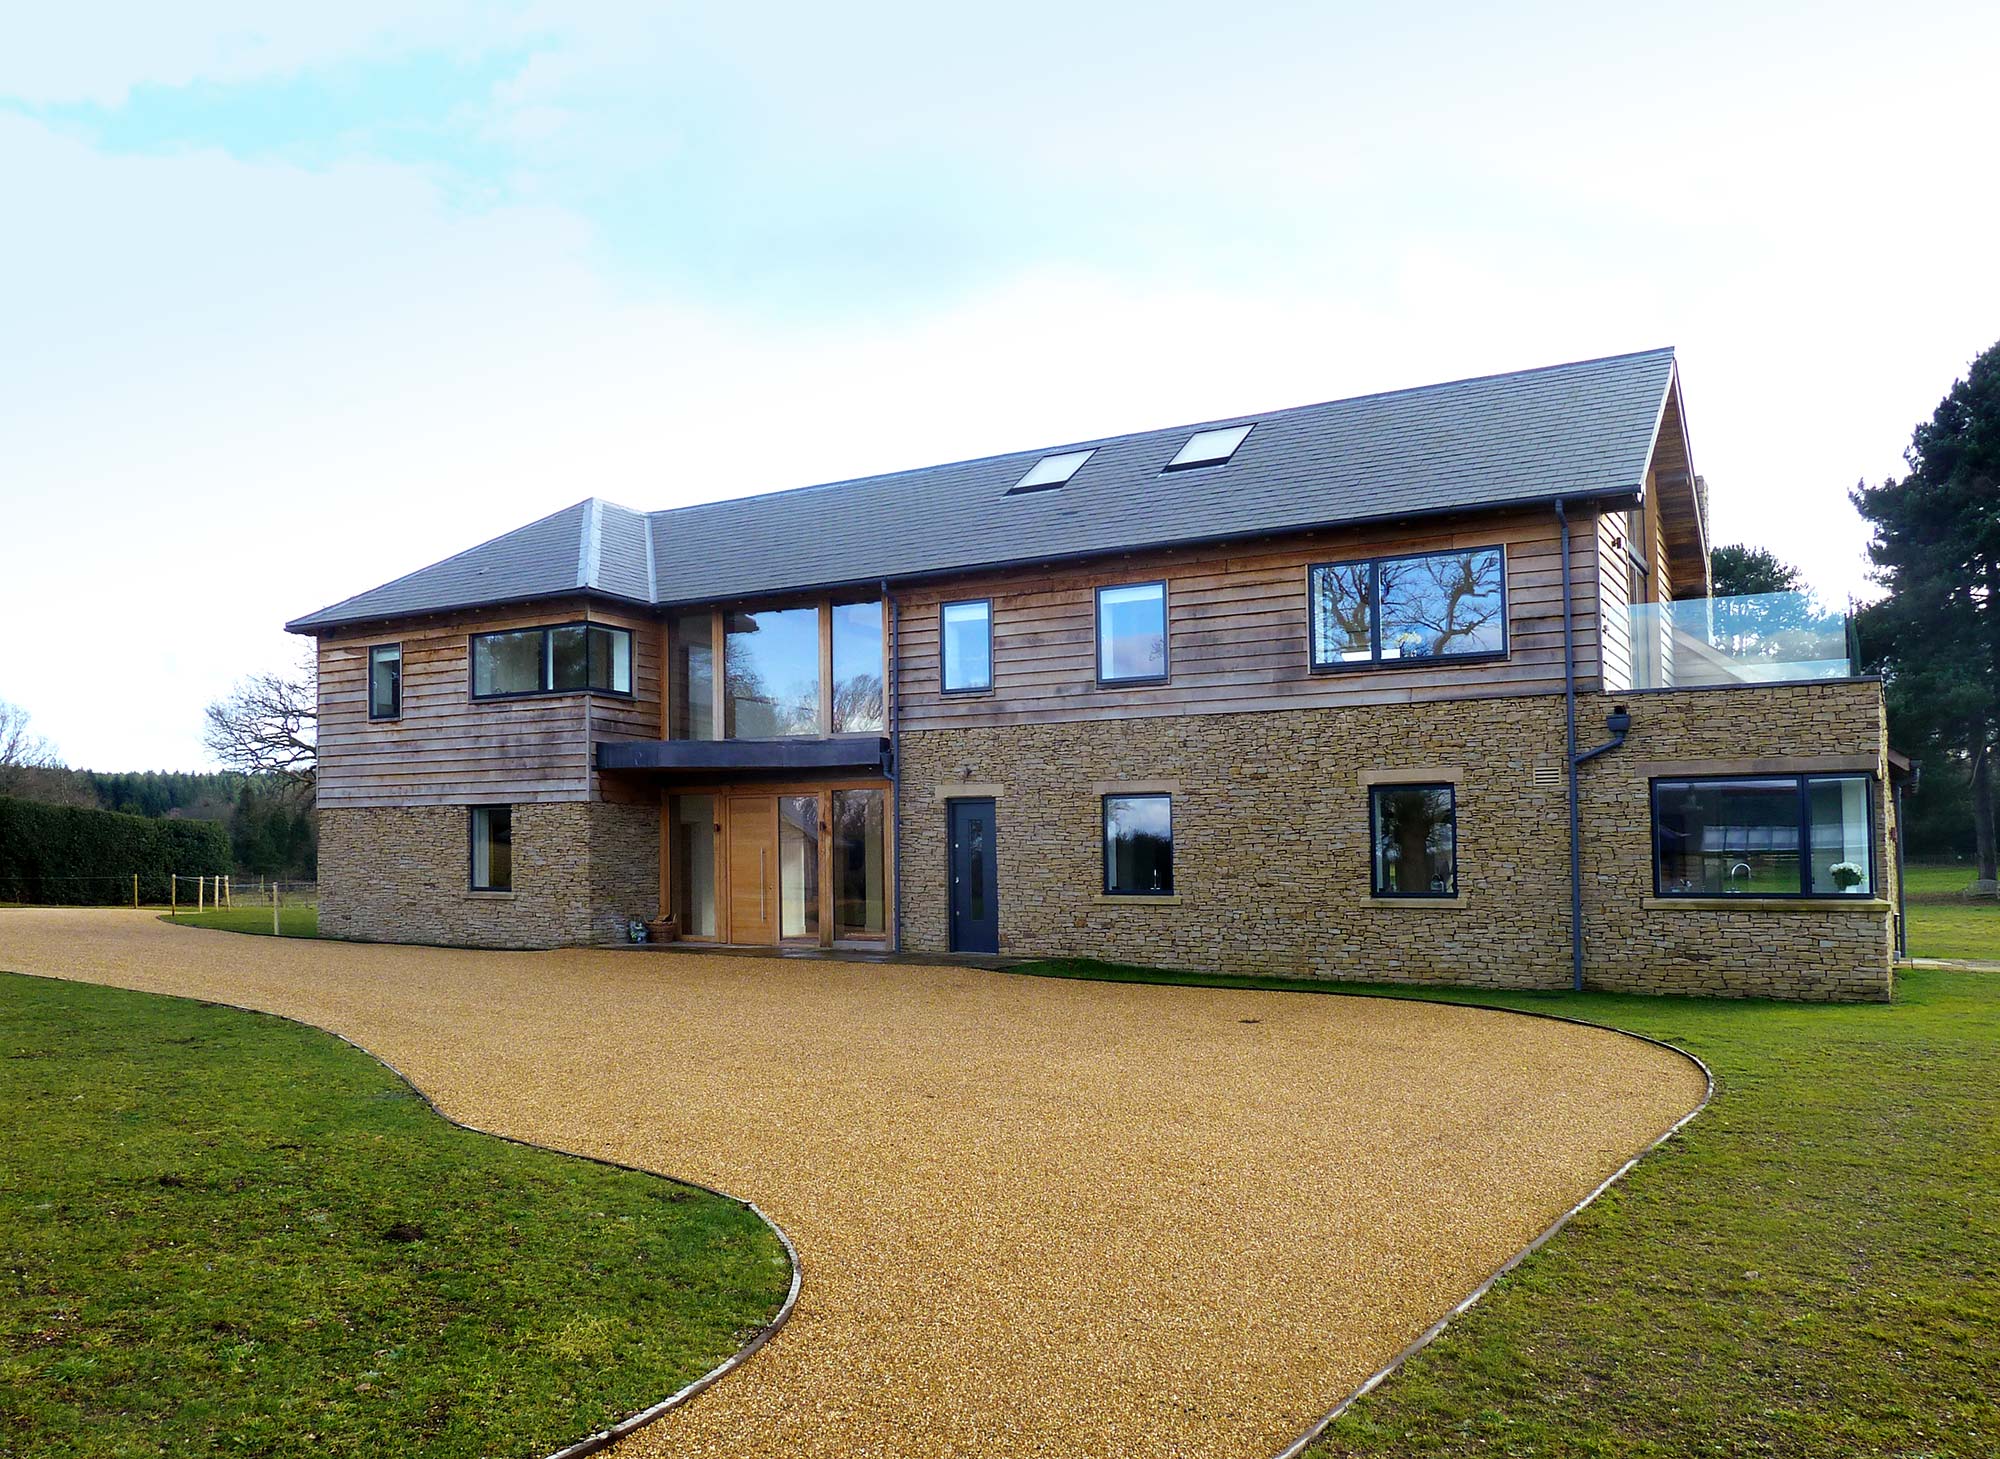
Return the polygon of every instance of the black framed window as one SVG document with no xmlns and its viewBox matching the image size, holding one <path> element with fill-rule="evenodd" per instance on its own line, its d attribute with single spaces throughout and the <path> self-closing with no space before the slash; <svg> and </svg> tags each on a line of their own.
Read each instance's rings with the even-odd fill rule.
<svg viewBox="0 0 2000 1459">
<path fill-rule="evenodd" d="M 511 805 L 473 806 L 469 812 L 470 861 L 469 885 L 474 891 L 512 891 L 512 866 Z"/>
<path fill-rule="evenodd" d="M 369 650 L 369 717 L 374 720 L 395 719 L 401 715 L 401 647 L 400 643 L 371 646 Z"/>
<path fill-rule="evenodd" d="M 1843 897 L 1872 895 L 1875 881 L 1873 853 L 1873 777 L 1865 774 L 1726 776 L 1655 780 L 1651 786 L 1655 892 L 1661 896 Z"/>
<path fill-rule="evenodd" d="M 1107 684 L 1166 680 L 1168 673 L 1167 596 L 1165 581 L 1102 587 L 1096 593 L 1099 682 Z"/>
<path fill-rule="evenodd" d="M 943 603 L 941 610 L 941 686 L 944 693 L 982 692 L 993 688 L 992 635 L 992 607 L 989 599 Z"/>
<path fill-rule="evenodd" d="M 1107 895 L 1164 896 L 1174 892 L 1172 795 L 1164 793 L 1105 795 L 1102 803 L 1104 891 Z"/>
<path fill-rule="evenodd" d="M 1453 658 L 1498 657 L 1507 653 L 1505 550 L 1497 546 L 1313 566 L 1309 576 L 1312 668 L 1320 670 Z"/>
<path fill-rule="evenodd" d="M 632 692 L 632 644 L 630 631 L 598 624 L 574 623 L 475 635 L 470 640 L 472 698 L 481 700 L 534 694 L 591 691 L 629 696 Z"/>
<path fill-rule="evenodd" d="M 1372 851 L 1372 895 L 1379 897 L 1451 897 L 1457 894 L 1455 788 L 1449 784 L 1381 784 L 1370 788 L 1370 824 Z"/>
</svg>

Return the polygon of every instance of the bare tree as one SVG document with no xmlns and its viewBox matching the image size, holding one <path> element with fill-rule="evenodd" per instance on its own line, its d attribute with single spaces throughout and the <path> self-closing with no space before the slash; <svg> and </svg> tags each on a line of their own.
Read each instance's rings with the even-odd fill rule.
<svg viewBox="0 0 2000 1459">
<path fill-rule="evenodd" d="M 309 661 L 290 674 L 269 672 L 254 674 L 239 680 L 229 695 L 207 706 L 204 740 L 209 753 L 226 769 L 253 775 L 273 775 L 299 788 L 311 788 L 316 770 L 317 683 L 315 666 Z"/>
<path fill-rule="evenodd" d="M 30 718 L 26 710 L 0 700 L 0 794 L 23 794 L 30 783 L 41 778 L 39 773 L 61 769 L 62 762 L 54 747 L 44 738 L 30 729 Z"/>
</svg>

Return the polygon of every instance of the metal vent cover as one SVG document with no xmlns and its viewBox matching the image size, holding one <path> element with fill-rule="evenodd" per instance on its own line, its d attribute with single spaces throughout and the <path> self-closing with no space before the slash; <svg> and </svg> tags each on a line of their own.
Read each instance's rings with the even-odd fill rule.
<svg viewBox="0 0 2000 1459">
<path fill-rule="evenodd" d="M 1560 785 L 1562 781 L 1561 765 L 1554 763 L 1542 763 L 1534 766 L 1532 773 L 1532 784 L 1539 787 Z"/>
</svg>

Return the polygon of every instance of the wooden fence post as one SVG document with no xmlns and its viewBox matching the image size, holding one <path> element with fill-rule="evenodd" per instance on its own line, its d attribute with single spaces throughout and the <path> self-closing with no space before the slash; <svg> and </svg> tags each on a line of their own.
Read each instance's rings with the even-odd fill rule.
<svg viewBox="0 0 2000 1459">
<path fill-rule="evenodd" d="M 139 877 L 137 873 L 133 873 L 133 907 L 136 911 L 139 906 Z"/>
<path fill-rule="evenodd" d="M 273 922 L 273 936 L 281 936 L 280 917 L 279 888 L 275 879 L 271 885 L 271 895 Z"/>
<path fill-rule="evenodd" d="M 170 920 L 177 921 L 177 903 L 178 875 L 170 872 Z"/>
<path fill-rule="evenodd" d="M 201 874 L 197 876 L 198 899 L 197 910 L 199 914 L 205 911 L 205 903 L 207 888 L 207 881 L 206 874 Z"/>
</svg>

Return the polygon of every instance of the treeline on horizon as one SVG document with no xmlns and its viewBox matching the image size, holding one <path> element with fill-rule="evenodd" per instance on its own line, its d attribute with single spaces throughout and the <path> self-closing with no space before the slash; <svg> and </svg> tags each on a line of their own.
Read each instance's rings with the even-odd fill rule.
<svg viewBox="0 0 2000 1459">
<path fill-rule="evenodd" d="M 16 797 L 45 804 L 107 811 L 153 819 L 195 820 L 222 824 L 228 836 L 235 873 L 287 880 L 316 879 L 317 827 L 310 790 L 278 777 L 228 772 L 146 771 L 112 772 L 62 768 L 17 770 L 7 790 Z"/>
</svg>

